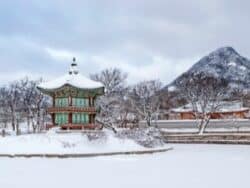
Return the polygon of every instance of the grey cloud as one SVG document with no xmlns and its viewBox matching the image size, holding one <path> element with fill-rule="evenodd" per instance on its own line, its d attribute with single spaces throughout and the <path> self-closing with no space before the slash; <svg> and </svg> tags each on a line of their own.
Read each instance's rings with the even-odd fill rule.
<svg viewBox="0 0 250 188">
<path fill-rule="evenodd" d="M 248 23 L 250 14 L 248 10 L 250 2 L 246 1 L 222 0 L 192 0 L 188 1 L 178 0 L 124 0 L 88 1 L 46 0 L 40 1 L 36 0 L 30 1 L 26 0 L 0 1 L 0 63 L 9 62 L 10 66 L 5 67 L 10 71 L 28 70 L 27 72 L 34 72 L 44 75 L 63 73 L 67 66 L 59 60 L 52 58 L 45 50 L 46 47 L 80 53 L 86 57 L 83 63 L 92 62 L 92 67 L 83 65 L 85 74 L 97 70 L 101 67 L 97 62 L 93 63 L 91 58 L 94 56 L 100 56 L 107 59 L 121 59 L 130 66 L 139 67 L 148 66 L 153 63 L 155 57 L 161 57 L 167 59 L 173 59 L 173 66 L 175 66 L 174 59 L 180 65 L 183 59 L 192 59 L 195 57 L 204 55 L 210 51 L 225 45 L 231 45 L 241 52 L 245 55 L 250 57 L 249 44 L 247 40 L 250 30 Z M 167 70 L 172 68 L 166 67 L 166 74 L 168 74 Z M 165 64 L 169 67 L 169 62 Z M 114 66 L 120 66 L 114 63 Z"/>
</svg>

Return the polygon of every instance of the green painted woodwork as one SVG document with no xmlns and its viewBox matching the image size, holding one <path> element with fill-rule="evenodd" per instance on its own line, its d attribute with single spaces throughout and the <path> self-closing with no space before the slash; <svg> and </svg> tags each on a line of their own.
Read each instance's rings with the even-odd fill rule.
<svg viewBox="0 0 250 188">
<path fill-rule="evenodd" d="M 89 115 L 86 113 L 73 113 L 72 116 L 72 123 L 75 124 L 82 124 L 89 123 Z"/>
<path fill-rule="evenodd" d="M 68 98 L 56 98 L 55 101 L 55 106 L 58 107 L 68 107 L 69 105 Z"/>
<path fill-rule="evenodd" d="M 53 97 L 55 103 L 55 107 L 67 107 L 71 104 L 69 98 L 72 98 L 72 106 L 79 107 L 89 107 L 89 98 L 93 98 L 93 105 L 96 98 L 97 97 L 104 94 L 104 87 L 97 88 L 93 89 L 86 89 L 78 88 L 68 84 L 66 84 L 60 88 L 54 89 L 49 89 L 37 88 L 40 90 L 44 93 Z M 70 122 L 69 118 L 73 117 L 72 118 L 72 124 L 88 124 L 90 119 L 89 114 L 85 112 L 77 112 L 73 113 L 69 111 L 68 113 L 55 113 L 55 117 L 54 118 L 55 124 L 61 125 L 66 124 Z M 70 116 L 69 117 L 69 113 L 72 113 L 72 116 Z"/>
<path fill-rule="evenodd" d="M 66 113 L 58 113 L 56 114 L 55 115 L 55 123 L 60 125 L 65 124 L 69 123 L 68 122 L 68 114 Z"/>
<path fill-rule="evenodd" d="M 87 98 L 72 98 L 72 106 L 79 107 L 89 107 L 89 99 Z"/>
</svg>

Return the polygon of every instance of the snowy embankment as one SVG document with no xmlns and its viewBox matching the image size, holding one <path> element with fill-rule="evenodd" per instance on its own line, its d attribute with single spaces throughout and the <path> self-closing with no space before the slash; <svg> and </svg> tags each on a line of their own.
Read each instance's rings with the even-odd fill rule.
<svg viewBox="0 0 250 188">
<path fill-rule="evenodd" d="M 249 131 L 250 129 L 250 120 L 248 119 L 211 119 L 207 127 L 207 130 L 216 131 Z M 157 120 L 159 121 L 154 121 L 153 120 L 152 125 L 163 129 L 176 129 L 180 130 L 189 129 L 197 129 L 199 122 L 200 121 L 194 120 Z M 146 127 L 146 122 L 144 121 L 140 121 L 139 126 L 142 127 Z"/>
<path fill-rule="evenodd" d="M 116 152 L 131 151 L 135 151 L 148 150 L 144 147 L 139 145 L 134 141 L 130 139 L 120 139 L 116 137 L 111 133 L 105 134 L 104 138 L 95 139 L 91 140 L 86 134 L 78 133 L 59 133 L 49 132 L 45 134 L 29 134 L 25 135 L 15 136 L 0 137 L 0 154 L 70 154 L 97 153 Z"/>
<path fill-rule="evenodd" d="M 47 159 L 43 158 L 29 159 L 18 158 L 14 159 L 4 158 L 0 160 L 0 165 L 2 170 L 0 170 L 0 183 L 1 187 L 8 188 L 20 187 L 29 188 L 54 188 L 58 187 L 63 188 L 67 188 L 71 187 L 78 188 L 86 187 L 97 188 L 103 187 L 104 188 L 129 188 L 155 188 L 219 188 L 250 188 L 249 176 L 250 162 L 249 158 L 250 154 L 250 146 L 230 145 L 174 145 L 175 149 L 170 152 L 152 155 L 132 156 L 119 156 L 77 159 Z"/>
</svg>

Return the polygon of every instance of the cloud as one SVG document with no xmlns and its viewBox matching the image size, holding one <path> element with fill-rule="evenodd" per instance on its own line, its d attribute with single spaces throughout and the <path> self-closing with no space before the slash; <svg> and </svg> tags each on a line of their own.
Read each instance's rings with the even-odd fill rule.
<svg viewBox="0 0 250 188">
<path fill-rule="evenodd" d="M 97 56 L 93 56 L 90 61 L 94 63 L 93 64 L 99 65 L 99 69 L 102 70 L 102 69 L 116 67 L 114 66 L 119 65 L 118 69 L 119 68 L 125 72 L 128 73 L 128 81 L 133 84 L 139 81 L 152 80 L 160 80 L 164 82 L 164 84 L 168 84 L 170 82 L 184 71 L 186 71 L 191 67 L 193 63 L 191 62 L 197 61 L 197 58 L 189 59 L 176 59 L 166 58 L 158 56 L 154 56 L 152 62 L 152 63 L 144 65 L 133 64 L 129 64 L 129 63 L 124 61 L 121 59 L 115 59 Z"/>
<path fill-rule="evenodd" d="M 65 62 L 66 61 L 72 60 L 73 57 L 80 57 L 81 55 L 74 52 L 69 51 L 65 50 L 55 49 L 48 47 L 46 47 L 45 50 L 51 57 L 52 58 L 56 60 L 63 61 Z"/>
<path fill-rule="evenodd" d="M 187 69 L 200 58 L 218 47 L 231 45 L 244 55 L 250 57 L 250 45 L 247 40 L 250 31 L 250 27 L 247 23 L 250 16 L 248 9 L 250 2 L 246 1 L 237 2 L 222 0 L 192 0 L 188 1 L 178 0 L 120 0 L 94 1 L 74 0 L 70 1 L 62 0 L 25 1 L 15 0 L 11 1 L 0 1 L 0 62 L 1 66 L 0 75 L 0 82 L 14 79 L 16 75 L 37 75 L 47 78 L 56 77 L 66 72 L 73 56 L 77 58 L 82 73 L 87 75 L 109 67 L 117 67 L 129 73 L 129 81 L 133 83 L 144 79 L 160 79 L 165 83 L 169 83 L 177 76 Z"/>
</svg>

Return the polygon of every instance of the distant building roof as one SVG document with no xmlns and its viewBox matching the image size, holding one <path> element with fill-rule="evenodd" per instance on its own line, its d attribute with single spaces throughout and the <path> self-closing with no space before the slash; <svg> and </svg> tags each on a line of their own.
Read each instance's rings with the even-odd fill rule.
<svg viewBox="0 0 250 188">
<path fill-rule="evenodd" d="M 216 112 L 224 112 L 241 111 L 247 110 L 250 108 L 243 107 L 243 105 L 241 101 L 221 101 L 219 104 L 217 110 L 216 108 Z M 186 104 L 186 105 L 176 108 L 175 108 L 170 111 L 178 113 L 185 112 L 192 112 L 194 111 L 191 104 Z M 198 108 L 198 112 L 201 112 L 201 108 L 198 104 L 197 106 Z M 208 113 L 209 111 L 210 106 L 209 104 L 206 110 Z"/>
</svg>

